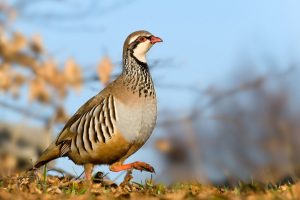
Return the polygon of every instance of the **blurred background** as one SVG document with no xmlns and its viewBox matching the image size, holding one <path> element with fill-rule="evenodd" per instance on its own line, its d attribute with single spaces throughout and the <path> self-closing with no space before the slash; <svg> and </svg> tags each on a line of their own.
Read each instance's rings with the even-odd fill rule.
<svg viewBox="0 0 300 200">
<path fill-rule="evenodd" d="M 279 183 L 294 180 L 300 173 L 300 109 L 299 105 L 300 63 L 300 2 L 289 0 L 215 1 L 187 1 L 85 0 L 1 0 L 0 5 L 0 174 L 5 175 L 28 168 L 60 131 L 68 118 L 84 103 L 118 75 L 121 71 L 122 46 L 127 35 L 134 31 L 144 29 L 162 38 L 164 42 L 154 46 L 147 56 L 157 91 L 159 112 L 157 125 L 153 134 L 144 147 L 126 161 L 144 161 L 153 165 L 157 173 L 151 177 L 155 180 L 168 183 L 181 180 L 190 180 L 219 185 L 234 185 L 240 181 L 249 182 L 253 181 Z M 47 166 L 63 171 L 76 177 L 84 170 L 66 158 L 61 158 Z M 107 166 L 99 166 L 95 171 L 109 172 L 107 176 L 116 181 L 121 181 L 124 173 L 110 173 Z M 152 176 L 148 173 L 133 172 L 136 182 Z"/>
</svg>

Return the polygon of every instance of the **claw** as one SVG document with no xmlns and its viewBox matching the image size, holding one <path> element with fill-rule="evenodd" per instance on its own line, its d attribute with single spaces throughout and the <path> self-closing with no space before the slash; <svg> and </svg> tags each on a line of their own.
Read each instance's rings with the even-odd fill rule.
<svg viewBox="0 0 300 200">
<path fill-rule="evenodd" d="M 150 165 L 146 163 L 142 162 L 137 162 L 139 161 L 132 163 L 133 164 L 133 168 L 141 171 L 147 171 L 152 173 L 156 173 L 155 172 L 154 168 Z"/>
</svg>

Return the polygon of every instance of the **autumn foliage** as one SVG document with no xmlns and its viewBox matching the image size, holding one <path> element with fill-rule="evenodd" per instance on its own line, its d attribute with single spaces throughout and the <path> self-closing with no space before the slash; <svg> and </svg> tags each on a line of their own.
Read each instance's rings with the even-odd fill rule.
<svg viewBox="0 0 300 200">
<path fill-rule="evenodd" d="M 55 59 L 48 54 L 46 49 L 43 44 L 41 36 L 37 34 L 31 37 L 27 37 L 19 32 L 5 32 L 3 29 L 0 33 L 0 91 L 3 91 L 7 95 L 11 95 L 16 98 L 20 97 L 21 89 L 26 88 L 27 92 L 28 102 L 38 102 L 45 105 L 49 104 L 52 105 L 63 101 L 71 89 L 79 93 L 84 83 L 84 76 L 82 68 L 73 58 L 67 59 L 61 67 Z M 105 85 L 110 81 L 113 65 L 111 61 L 107 56 L 101 59 L 97 67 L 98 77 L 101 83 Z M 56 107 L 58 113 L 63 114 L 64 112 L 61 106 Z M 96 71 L 96 63 L 95 65 L 95 73 Z"/>
</svg>

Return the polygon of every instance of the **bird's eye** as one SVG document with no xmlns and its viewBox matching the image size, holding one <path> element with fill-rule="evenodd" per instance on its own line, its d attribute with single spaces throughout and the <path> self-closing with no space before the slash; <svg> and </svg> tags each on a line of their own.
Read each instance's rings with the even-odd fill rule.
<svg viewBox="0 0 300 200">
<path fill-rule="evenodd" d="M 148 39 L 146 37 L 142 36 L 143 37 L 139 37 L 138 41 L 140 42 L 144 42 Z"/>
</svg>

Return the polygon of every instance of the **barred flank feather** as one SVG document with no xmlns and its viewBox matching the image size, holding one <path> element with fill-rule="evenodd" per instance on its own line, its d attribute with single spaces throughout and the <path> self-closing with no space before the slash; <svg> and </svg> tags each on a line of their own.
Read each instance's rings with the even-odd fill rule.
<svg viewBox="0 0 300 200">
<path fill-rule="evenodd" d="M 85 152 L 94 151 L 93 147 L 98 143 L 105 143 L 113 137 L 115 129 L 116 114 L 115 107 L 114 97 L 110 95 L 105 98 L 98 104 L 97 104 L 92 107 L 82 115 L 78 117 L 78 119 L 71 124 L 69 124 L 71 133 L 76 134 L 74 141 L 74 147 L 79 154 Z"/>
</svg>

